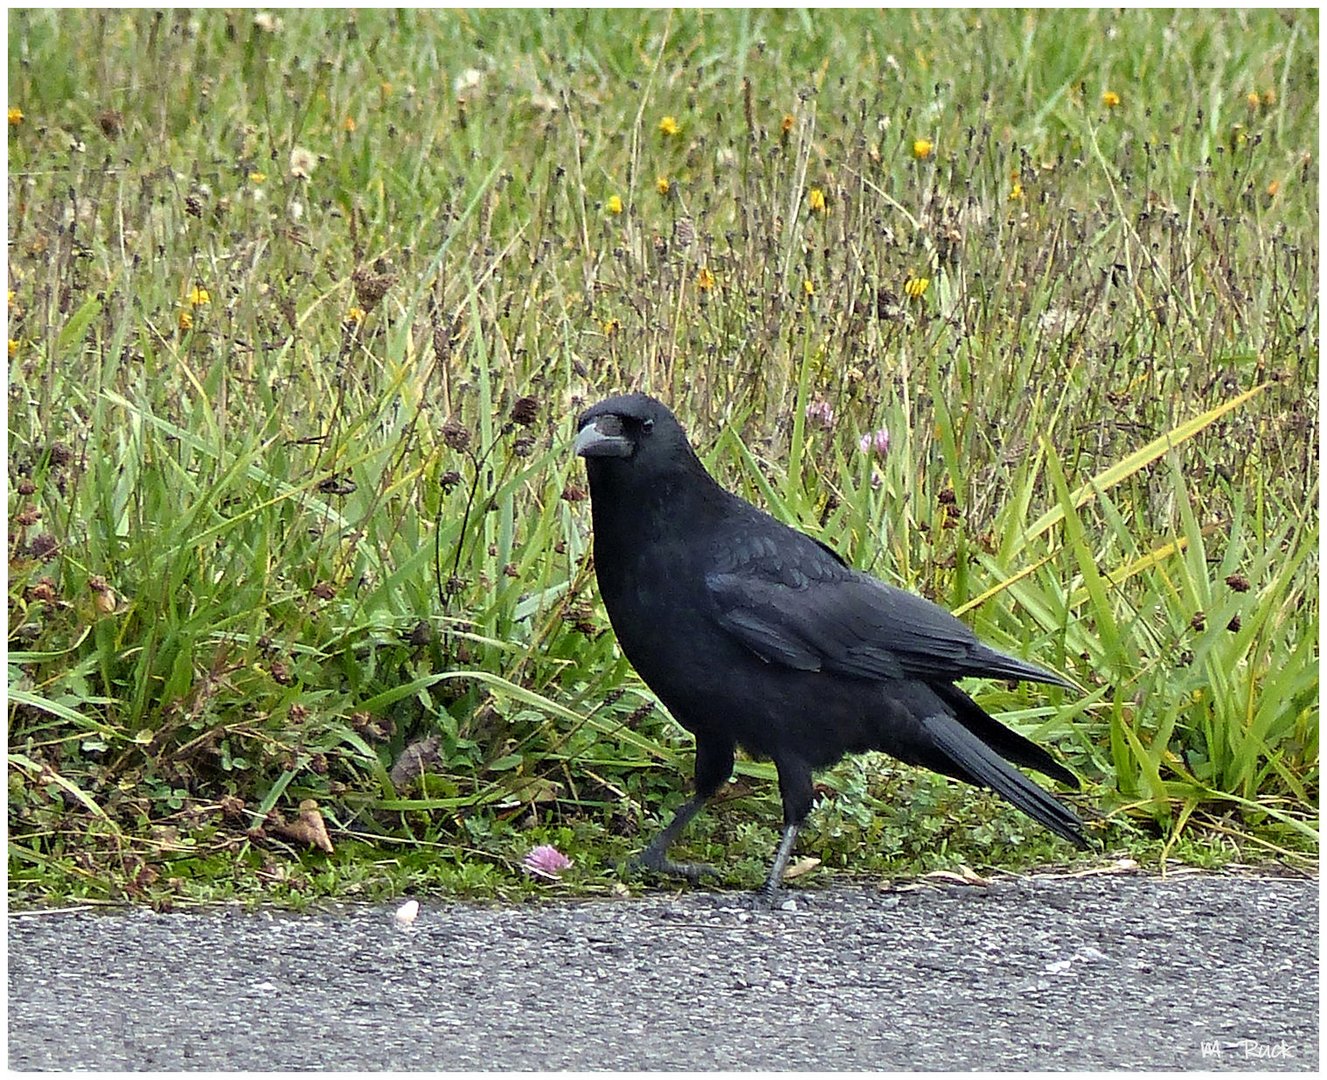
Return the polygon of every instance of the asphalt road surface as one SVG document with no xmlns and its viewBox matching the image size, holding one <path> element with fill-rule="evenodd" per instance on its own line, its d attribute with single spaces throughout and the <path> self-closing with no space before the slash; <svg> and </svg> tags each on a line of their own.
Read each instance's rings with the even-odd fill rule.
<svg viewBox="0 0 1327 1080">
<path fill-rule="evenodd" d="M 17 1069 L 509 1069 L 826 1069 L 1318 1069 L 1318 881 L 1301 879 L 1198 874 L 1001 878 L 984 887 L 943 884 L 892 892 L 861 884 L 794 890 L 795 909 L 753 914 L 745 895 L 698 890 L 628 899 L 498 906 L 425 901 L 413 926 L 398 927 L 389 908 L 339 907 L 316 913 L 20 913 L 8 921 L 8 1062 Z"/>
</svg>

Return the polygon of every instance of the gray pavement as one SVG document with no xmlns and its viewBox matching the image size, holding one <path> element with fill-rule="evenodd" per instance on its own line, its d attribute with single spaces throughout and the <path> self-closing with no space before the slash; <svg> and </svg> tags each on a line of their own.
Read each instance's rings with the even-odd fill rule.
<svg viewBox="0 0 1327 1080">
<path fill-rule="evenodd" d="M 18 914 L 8 920 L 8 1062 L 16 1069 L 695 1069 L 1231 1069 L 1316 1070 L 1318 1066 L 1318 881 L 1205 874 L 1101 874 L 1075 877 L 1009 877 L 982 887 L 932 884 L 897 892 L 861 883 L 791 891 L 796 909 L 753 914 L 746 895 L 697 890 L 626 899 L 501 906 L 426 901 L 409 930 L 395 925 L 390 908 L 338 907 L 307 915 L 266 912 Z"/>
</svg>

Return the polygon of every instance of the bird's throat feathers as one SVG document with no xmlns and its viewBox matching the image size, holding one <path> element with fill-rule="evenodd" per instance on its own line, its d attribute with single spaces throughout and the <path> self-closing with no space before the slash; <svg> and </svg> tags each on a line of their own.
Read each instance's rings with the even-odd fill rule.
<svg viewBox="0 0 1327 1080">
<path fill-rule="evenodd" d="M 587 461 L 596 549 L 649 545 L 662 538 L 657 535 L 661 526 L 687 533 L 701 524 L 716 521 L 730 511 L 733 497 L 715 482 L 688 446 L 684 454 L 672 455 L 666 463 L 634 459 L 600 459 Z"/>
</svg>

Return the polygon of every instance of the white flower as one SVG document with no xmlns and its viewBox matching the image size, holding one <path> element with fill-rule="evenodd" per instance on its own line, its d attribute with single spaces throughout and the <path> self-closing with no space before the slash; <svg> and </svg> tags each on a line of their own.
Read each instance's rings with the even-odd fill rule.
<svg viewBox="0 0 1327 1080">
<path fill-rule="evenodd" d="M 298 179 L 308 179 L 318 163 L 318 156 L 312 151 L 300 146 L 294 146 L 290 152 L 289 167 L 291 176 Z"/>
<path fill-rule="evenodd" d="M 455 95 L 459 98 L 468 97 L 470 91 L 478 87 L 484 76 L 483 72 L 474 68 L 468 68 L 460 73 L 454 80 L 453 87 Z"/>
</svg>

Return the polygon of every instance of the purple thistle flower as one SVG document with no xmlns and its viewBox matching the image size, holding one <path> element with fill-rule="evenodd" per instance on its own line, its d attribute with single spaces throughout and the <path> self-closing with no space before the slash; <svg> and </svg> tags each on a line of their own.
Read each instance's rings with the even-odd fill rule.
<svg viewBox="0 0 1327 1080">
<path fill-rule="evenodd" d="M 540 845 L 528 852 L 523 861 L 523 867 L 529 873 L 552 880 L 559 880 L 561 871 L 573 866 L 573 862 L 551 845 Z"/>
<path fill-rule="evenodd" d="M 871 453 L 880 458 L 885 457 L 889 449 L 890 441 L 888 430 L 882 426 L 879 430 L 862 435 L 859 441 L 859 448 L 862 453 Z"/>
<path fill-rule="evenodd" d="M 829 430 L 833 428 L 835 420 L 835 413 L 831 404 L 823 400 L 818 399 L 805 406 L 805 420 L 814 427 Z"/>
</svg>

